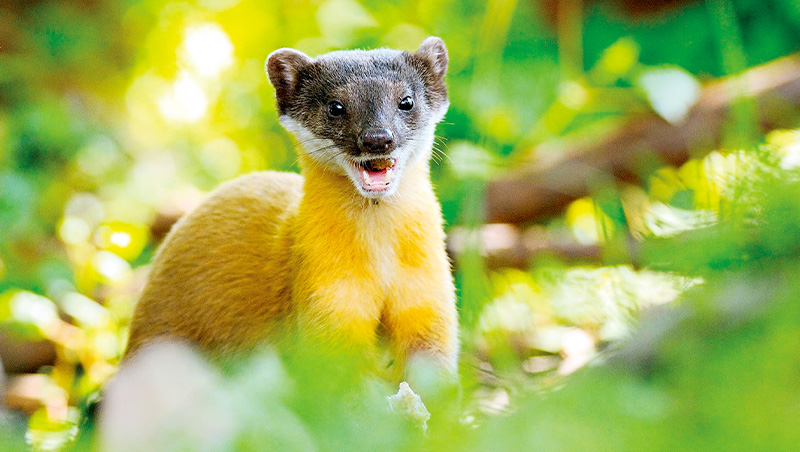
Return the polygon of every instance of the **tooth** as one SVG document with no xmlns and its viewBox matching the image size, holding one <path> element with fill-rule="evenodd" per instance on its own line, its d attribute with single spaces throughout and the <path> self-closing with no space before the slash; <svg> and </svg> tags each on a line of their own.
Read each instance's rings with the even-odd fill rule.
<svg viewBox="0 0 800 452">
<path fill-rule="evenodd" d="M 366 170 L 362 170 L 362 176 L 366 185 L 371 185 L 371 180 L 369 175 L 367 171 Z"/>
<path fill-rule="evenodd" d="M 386 178 L 387 184 L 393 180 L 393 167 L 389 167 L 386 171 Z"/>
</svg>

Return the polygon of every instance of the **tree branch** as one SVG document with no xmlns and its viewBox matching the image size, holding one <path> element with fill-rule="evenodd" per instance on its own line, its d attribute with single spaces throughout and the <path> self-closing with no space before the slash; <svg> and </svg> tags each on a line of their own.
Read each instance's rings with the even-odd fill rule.
<svg viewBox="0 0 800 452">
<path fill-rule="evenodd" d="M 531 155 L 561 156 L 547 162 L 531 162 L 522 168 L 489 183 L 486 192 L 486 223 L 522 223 L 539 221 L 559 213 L 572 201 L 588 195 L 593 185 L 610 178 L 639 183 L 657 167 L 653 161 L 677 166 L 687 161 L 697 151 L 708 152 L 719 145 L 728 111 L 740 97 L 736 96 L 737 88 L 756 101 L 759 122 L 762 130 L 797 126 L 796 114 L 800 106 L 800 53 L 749 70 L 739 78 L 729 78 L 708 83 L 703 89 L 700 99 L 682 124 L 674 125 L 651 113 L 629 119 L 620 127 L 601 137 L 595 137 L 590 141 L 545 143 L 537 147 Z"/>
</svg>

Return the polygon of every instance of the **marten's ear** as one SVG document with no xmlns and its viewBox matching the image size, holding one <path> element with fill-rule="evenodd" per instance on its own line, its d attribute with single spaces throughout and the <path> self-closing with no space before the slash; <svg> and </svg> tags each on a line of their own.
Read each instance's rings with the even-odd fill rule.
<svg viewBox="0 0 800 452">
<path fill-rule="evenodd" d="M 426 87 L 427 97 L 430 101 L 433 108 L 438 111 L 444 112 L 449 104 L 448 102 L 447 89 L 444 79 L 447 71 L 448 63 L 448 54 L 444 43 L 439 37 L 429 37 L 420 45 L 419 49 L 412 55 L 413 66 L 416 66 L 425 83 Z"/>
<path fill-rule="evenodd" d="M 415 54 L 427 62 L 433 76 L 442 80 L 447 72 L 448 62 L 448 55 L 446 47 L 442 39 L 432 36 L 424 40 Z"/>
<path fill-rule="evenodd" d="M 271 83 L 276 91 L 276 96 L 279 112 L 281 115 L 285 114 L 295 96 L 298 72 L 304 67 L 312 63 L 312 59 L 302 52 L 288 48 L 281 48 L 271 53 L 268 57 L 266 63 L 266 71 Z"/>
</svg>

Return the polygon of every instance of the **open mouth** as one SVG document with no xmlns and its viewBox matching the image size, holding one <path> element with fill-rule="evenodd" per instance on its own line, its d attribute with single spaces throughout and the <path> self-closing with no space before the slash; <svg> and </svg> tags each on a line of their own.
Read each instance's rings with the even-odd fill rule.
<svg viewBox="0 0 800 452">
<path fill-rule="evenodd" d="M 394 178 L 394 171 L 396 159 L 392 158 L 378 158 L 360 162 L 354 163 L 363 189 L 369 192 L 382 192 L 388 190 Z"/>
</svg>

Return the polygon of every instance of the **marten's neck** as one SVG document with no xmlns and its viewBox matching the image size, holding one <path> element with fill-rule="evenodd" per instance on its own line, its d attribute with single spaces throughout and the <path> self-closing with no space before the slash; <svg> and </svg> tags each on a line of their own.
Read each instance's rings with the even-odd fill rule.
<svg viewBox="0 0 800 452">
<path fill-rule="evenodd" d="M 304 192 L 293 228 L 295 256 L 308 264 L 333 260 L 342 265 L 341 274 L 356 274 L 379 283 L 382 290 L 388 290 L 397 274 L 399 261 L 417 262 L 441 244 L 443 238 L 441 212 L 430 182 L 428 161 L 421 159 L 412 163 L 397 180 L 399 184 L 394 194 L 378 200 L 377 204 L 359 193 L 349 177 L 322 168 L 312 162 L 303 162 Z M 386 297 L 385 292 L 377 298 Z"/>
<path fill-rule="evenodd" d="M 304 179 L 304 193 L 300 208 L 309 214 L 319 213 L 321 222 L 330 219 L 325 217 L 336 212 L 351 218 L 371 217 L 375 214 L 391 215 L 398 210 L 406 210 L 420 203 L 435 199 L 430 179 L 429 161 L 423 159 L 413 162 L 407 167 L 398 181 L 397 191 L 392 195 L 377 199 L 366 198 L 359 194 L 353 183 L 347 176 L 322 167 L 307 156 L 302 156 L 300 162 Z"/>
</svg>

